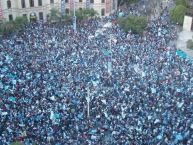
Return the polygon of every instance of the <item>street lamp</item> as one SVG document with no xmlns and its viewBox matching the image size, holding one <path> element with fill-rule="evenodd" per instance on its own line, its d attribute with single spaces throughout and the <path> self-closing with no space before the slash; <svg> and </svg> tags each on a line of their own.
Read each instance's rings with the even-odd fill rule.
<svg viewBox="0 0 193 145">
<path fill-rule="evenodd" d="M 110 60 L 112 64 L 112 35 L 110 35 Z"/>
<path fill-rule="evenodd" d="M 109 70 L 110 68 L 109 69 L 110 65 L 109 67 L 110 64 L 112 68 L 112 35 L 110 35 L 110 37 L 109 42 L 110 40 L 109 44 L 110 56 L 110 62 L 108 59 L 107 66 L 108 71 L 111 75 L 111 70 Z"/>
<path fill-rule="evenodd" d="M 87 91 L 87 98 L 86 96 L 87 104 L 87 117 L 90 118 L 90 91 L 88 86 Z"/>
<path fill-rule="evenodd" d="M 61 0 L 61 12 L 62 16 L 65 16 L 65 4 L 64 0 Z"/>
<path fill-rule="evenodd" d="M 76 21 L 75 8 L 75 0 L 73 0 L 73 14 L 74 12 L 73 19 L 73 28 L 75 32 L 76 30 Z"/>
</svg>

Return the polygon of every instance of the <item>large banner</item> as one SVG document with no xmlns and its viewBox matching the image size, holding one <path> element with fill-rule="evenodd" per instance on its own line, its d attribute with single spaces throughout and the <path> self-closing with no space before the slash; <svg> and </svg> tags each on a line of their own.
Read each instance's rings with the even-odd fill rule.
<svg viewBox="0 0 193 145">
<path fill-rule="evenodd" d="M 90 7 L 90 0 L 86 0 L 86 9 L 89 9 Z"/>
<path fill-rule="evenodd" d="M 184 17 L 183 30 L 190 31 L 191 31 L 192 25 L 192 17 L 188 16 L 186 16 Z"/>
<path fill-rule="evenodd" d="M 61 13 L 63 17 L 65 14 L 65 0 L 61 0 Z"/>
</svg>

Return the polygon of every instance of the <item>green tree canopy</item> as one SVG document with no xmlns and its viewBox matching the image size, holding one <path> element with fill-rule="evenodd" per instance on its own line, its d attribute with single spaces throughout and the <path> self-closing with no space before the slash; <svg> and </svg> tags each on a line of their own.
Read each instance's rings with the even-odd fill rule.
<svg viewBox="0 0 193 145">
<path fill-rule="evenodd" d="M 193 49 L 193 39 L 191 39 L 187 41 L 187 48 L 192 49 Z"/>
<path fill-rule="evenodd" d="M 142 34 L 142 33 L 147 25 L 147 18 L 142 16 L 129 15 L 128 17 L 124 18 L 119 18 L 118 21 L 119 25 L 122 27 L 125 32 L 128 32 L 130 30 L 134 33 L 141 34 Z"/>
<path fill-rule="evenodd" d="M 13 21 L 15 25 L 16 28 L 19 28 L 23 26 L 28 22 L 27 17 L 16 17 L 15 21 Z"/>
<path fill-rule="evenodd" d="M 181 5 L 178 5 L 174 7 L 170 12 L 170 16 L 172 20 L 176 23 L 180 24 L 181 26 L 183 24 L 185 13 L 186 15 L 187 8 L 185 6 Z"/>
<path fill-rule="evenodd" d="M 95 16 L 99 14 L 92 8 L 90 9 L 80 9 L 76 11 L 76 16 L 78 21 L 81 21 Z"/>
<path fill-rule="evenodd" d="M 174 0 L 174 3 L 177 5 L 182 5 L 186 7 L 187 5 L 186 1 L 184 0 Z"/>
<path fill-rule="evenodd" d="M 56 8 L 52 8 L 50 11 L 49 18 L 48 17 L 49 21 L 55 22 L 59 21 L 60 17 L 61 19 L 61 14 L 60 13 Z"/>
<path fill-rule="evenodd" d="M 92 7 L 91 9 L 87 9 L 87 13 L 89 16 L 90 17 L 94 17 L 98 15 L 97 11 L 95 11 Z"/>
<path fill-rule="evenodd" d="M 125 4 L 129 4 L 136 3 L 140 0 L 118 0 L 118 6 Z"/>
<path fill-rule="evenodd" d="M 17 18 L 13 21 L 4 22 L 0 24 L 0 35 L 11 33 L 16 31 L 22 28 L 28 21 L 26 17 L 15 17 Z"/>
</svg>

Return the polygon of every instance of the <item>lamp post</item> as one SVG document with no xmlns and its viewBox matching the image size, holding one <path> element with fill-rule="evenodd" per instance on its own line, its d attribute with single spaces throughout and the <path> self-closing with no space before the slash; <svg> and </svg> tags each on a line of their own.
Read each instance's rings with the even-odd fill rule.
<svg viewBox="0 0 193 145">
<path fill-rule="evenodd" d="M 110 35 L 110 60 L 112 64 L 112 35 Z"/>
<path fill-rule="evenodd" d="M 107 61 L 108 64 L 107 65 L 108 72 L 111 74 L 111 70 L 109 70 L 110 68 L 109 69 L 110 65 L 109 67 L 110 64 L 112 68 L 112 35 L 110 35 L 110 37 L 109 42 L 110 40 L 109 44 L 110 56 L 110 60 Z"/>
<path fill-rule="evenodd" d="M 88 86 L 87 91 L 87 98 L 86 96 L 87 104 L 87 117 L 90 118 L 90 91 Z"/>
<path fill-rule="evenodd" d="M 63 0 L 61 0 L 61 12 L 62 16 L 65 16 L 65 1 Z"/>
<path fill-rule="evenodd" d="M 76 30 L 76 21 L 75 8 L 75 0 L 73 0 L 73 15 L 74 13 L 73 18 L 73 28 L 75 32 Z"/>
</svg>

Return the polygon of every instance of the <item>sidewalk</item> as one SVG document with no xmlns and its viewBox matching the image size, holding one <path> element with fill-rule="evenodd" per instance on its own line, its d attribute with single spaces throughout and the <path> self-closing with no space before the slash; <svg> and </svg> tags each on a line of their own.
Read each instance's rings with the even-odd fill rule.
<svg viewBox="0 0 193 145">
<path fill-rule="evenodd" d="M 186 47 L 186 43 L 188 40 L 193 38 L 193 32 L 185 31 L 183 31 L 179 33 L 178 36 L 178 41 L 177 39 L 176 44 L 177 48 L 185 52 L 189 57 L 193 58 L 193 50 L 191 50 Z"/>
</svg>

